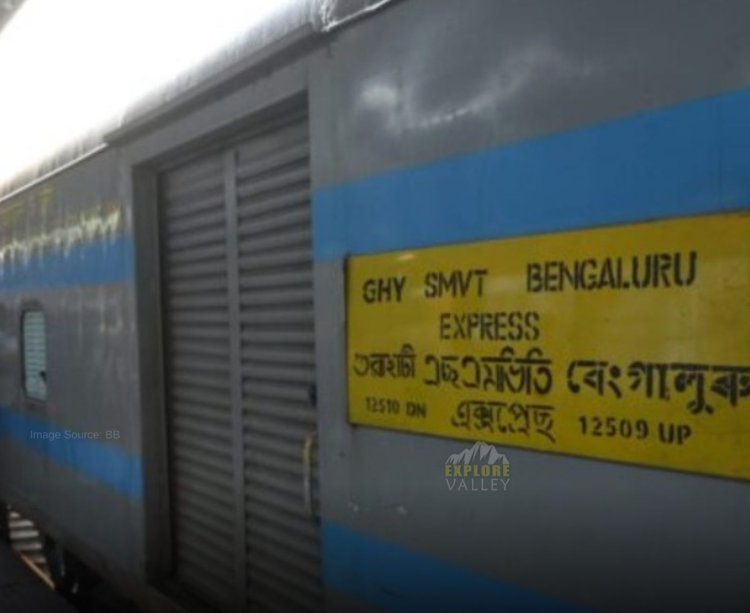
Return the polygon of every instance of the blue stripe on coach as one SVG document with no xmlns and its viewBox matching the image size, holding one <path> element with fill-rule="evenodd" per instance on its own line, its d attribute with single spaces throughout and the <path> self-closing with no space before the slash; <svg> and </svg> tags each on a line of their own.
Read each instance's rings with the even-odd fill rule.
<svg viewBox="0 0 750 613">
<path fill-rule="evenodd" d="M 532 234 L 733 210 L 750 206 L 750 90 L 742 90 L 562 133 L 387 174 L 316 191 L 313 198 L 315 260 L 324 261 L 359 254 Z"/>
<path fill-rule="evenodd" d="M 21 412 L 5 407 L 0 407 L 0 436 L 8 438 L 64 466 L 97 483 L 107 486 L 133 500 L 140 501 L 143 495 L 142 470 L 142 461 L 139 456 L 133 455 L 110 444 L 92 440 L 65 437 L 67 432 L 73 432 L 73 429 L 63 429 Z M 53 441 L 50 435 L 58 437 Z"/>
<path fill-rule="evenodd" d="M 122 282 L 132 278 L 134 274 L 134 249 L 132 236 L 121 235 L 114 238 L 100 239 L 72 247 L 64 252 L 49 252 L 42 255 L 33 255 L 28 262 L 7 263 L 0 267 L 0 292 L 39 291 L 53 290 L 68 287 L 97 285 Z"/>
<path fill-rule="evenodd" d="M 588 609 L 474 572 L 462 567 L 353 531 L 331 522 L 324 522 L 322 527 L 324 580 L 327 587 L 356 600 L 395 613 L 410 613 L 416 611 L 428 611 L 432 613 L 452 613 L 458 611 L 496 611 L 500 610 L 569 613 Z"/>
</svg>

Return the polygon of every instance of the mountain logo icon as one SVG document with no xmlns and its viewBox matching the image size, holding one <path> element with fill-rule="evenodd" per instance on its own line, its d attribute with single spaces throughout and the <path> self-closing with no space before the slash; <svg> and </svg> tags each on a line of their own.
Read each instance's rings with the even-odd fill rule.
<svg viewBox="0 0 750 613">
<path fill-rule="evenodd" d="M 446 464 L 475 464 L 484 463 L 490 465 L 499 464 L 509 464 L 509 461 L 505 455 L 497 452 L 494 446 L 481 442 L 477 442 L 473 446 L 451 456 L 447 459 Z"/>
</svg>

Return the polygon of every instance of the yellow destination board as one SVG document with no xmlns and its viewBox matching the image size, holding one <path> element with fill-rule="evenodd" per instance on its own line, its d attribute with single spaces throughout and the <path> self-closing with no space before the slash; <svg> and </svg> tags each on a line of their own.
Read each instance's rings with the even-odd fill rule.
<svg viewBox="0 0 750 613">
<path fill-rule="evenodd" d="M 750 480 L 750 215 L 731 214 L 434 248 L 350 258 L 347 275 L 349 417 L 357 424 L 738 478 Z"/>
</svg>

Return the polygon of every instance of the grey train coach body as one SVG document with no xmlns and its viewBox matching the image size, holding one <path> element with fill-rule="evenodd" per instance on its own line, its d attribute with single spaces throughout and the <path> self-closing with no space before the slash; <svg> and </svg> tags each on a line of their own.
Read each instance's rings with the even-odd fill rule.
<svg viewBox="0 0 750 613">
<path fill-rule="evenodd" d="M 347 414 L 345 260 L 355 255 L 748 209 L 750 197 L 750 6 L 745 0 L 567 0 L 406 0 L 397 2 L 323 2 L 327 23 L 307 19 L 172 97 L 132 116 L 88 153 L 8 189 L 0 207 L 0 498 L 36 522 L 45 533 L 151 610 L 401 611 L 514 610 L 732 610 L 750 607 L 750 488 L 746 482 L 512 448 L 513 488 L 501 496 L 457 495 L 444 487 L 442 464 L 466 442 L 352 425 Z"/>
</svg>

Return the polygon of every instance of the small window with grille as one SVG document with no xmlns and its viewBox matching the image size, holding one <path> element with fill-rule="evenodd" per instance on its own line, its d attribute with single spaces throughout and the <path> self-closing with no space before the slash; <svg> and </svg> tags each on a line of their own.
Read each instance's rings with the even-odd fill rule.
<svg viewBox="0 0 750 613">
<path fill-rule="evenodd" d="M 36 309 L 25 310 L 22 316 L 22 350 L 23 384 L 26 395 L 32 400 L 45 401 L 47 397 L 47 349 L 46 316 L 41 310 Z"/>
</svg>

